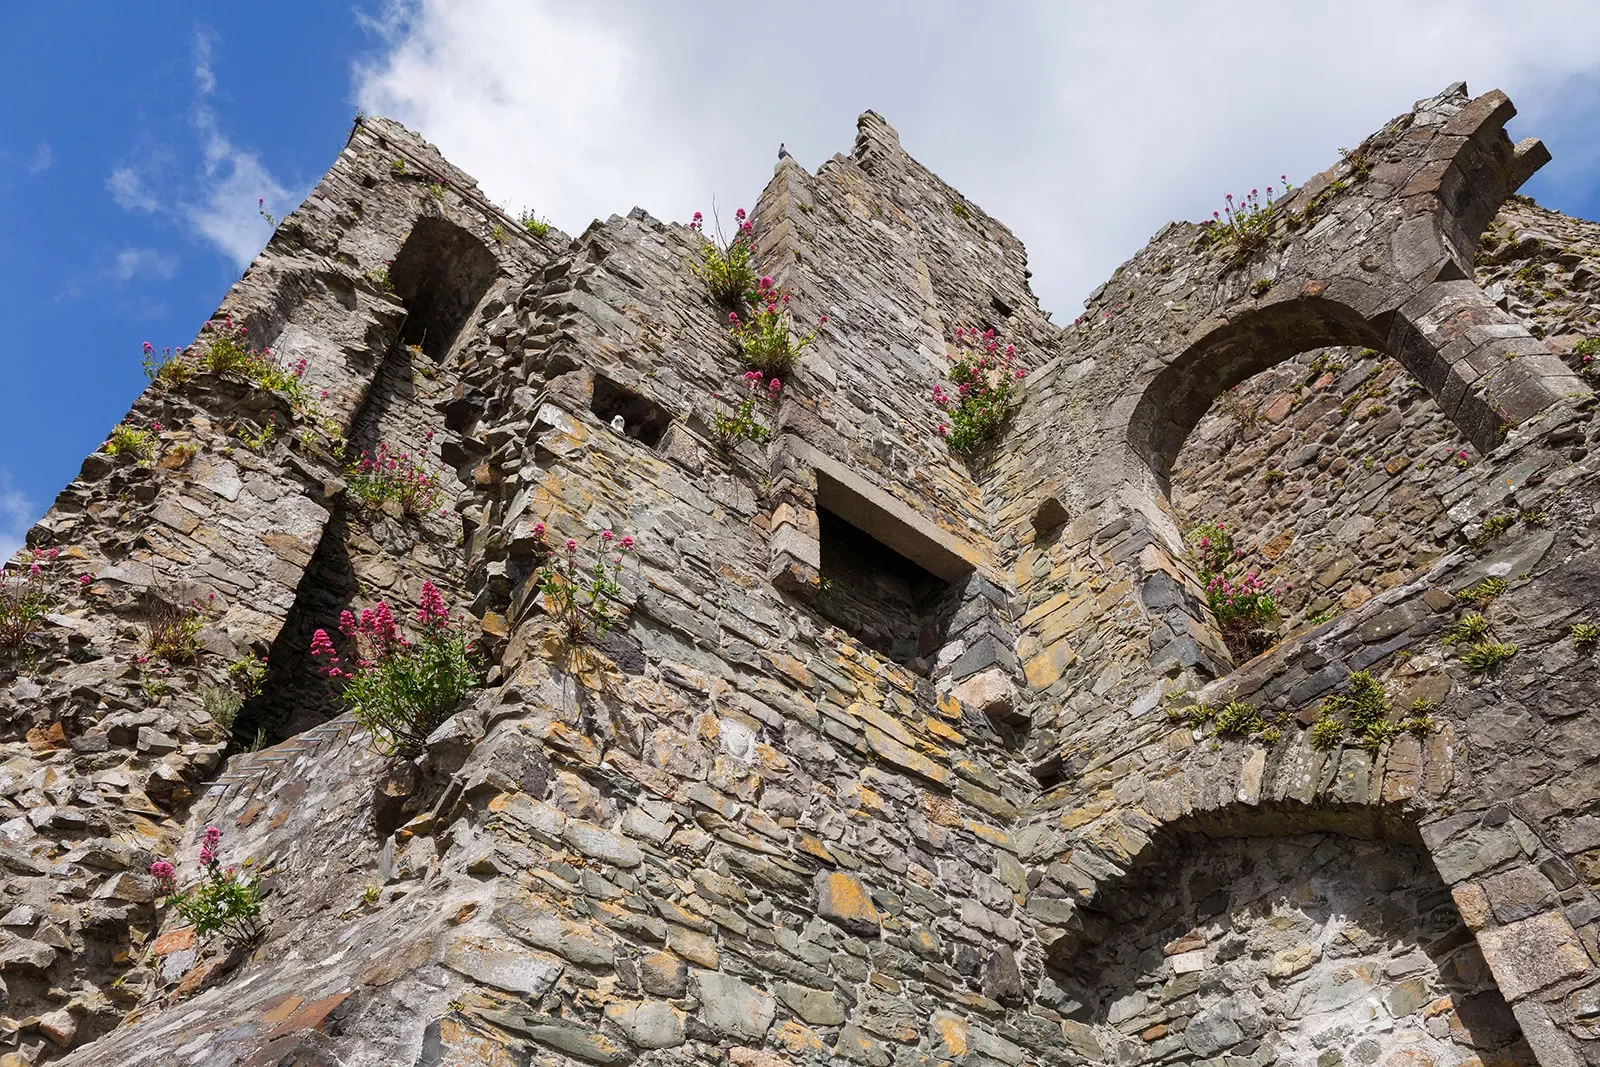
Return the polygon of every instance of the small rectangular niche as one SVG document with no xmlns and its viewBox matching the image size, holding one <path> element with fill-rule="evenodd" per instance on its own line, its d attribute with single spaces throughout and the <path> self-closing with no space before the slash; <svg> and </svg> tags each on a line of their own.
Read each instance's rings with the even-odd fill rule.
<svg viewBox="0 0 1600 1067">
<path fill-rule="evenodd" d="M 605 424 L 613 427 L 620 416 L 622 433 L 653 449 L 657 447 L 672 419 L 671 413 L 645 396 L 598 373 L 593 380 L 591 411 Z"/>
</svg>

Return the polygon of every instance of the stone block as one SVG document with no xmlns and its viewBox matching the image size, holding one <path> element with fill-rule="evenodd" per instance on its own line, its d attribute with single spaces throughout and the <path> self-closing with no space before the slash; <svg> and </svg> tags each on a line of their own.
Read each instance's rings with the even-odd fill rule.
<svg viewBox="0 0 1600 1067">
<path fill-rule="evenodd" d="M 836 872 L 818 872 L 813 881 L 817 914 L 856 934 L 872 937 L 878 936 L 881 928 L 881 918 L 863 881 L 855 874 Z"/>
<path fill-rule="evenodd" d="M 1559 981 L 1583 974 L 1590 968 L 1589 958 L 1575 932 L 1562 914 L 1556 912 L 1481 931 L 1478 936 L 1479 944 L 1505 999 L 1513 1002 Z"/>
<path fill-rule="evenodd" d="M 698 1015 L 701 1022 L 722 1035 L 756 1041 L 764 1038 L 775 1017 L 776 1005 L 774 998 L 735 977 L 720 972 L 700 971 L 695 974 L 695 987 L 700 1003 Z"/>
</svg>

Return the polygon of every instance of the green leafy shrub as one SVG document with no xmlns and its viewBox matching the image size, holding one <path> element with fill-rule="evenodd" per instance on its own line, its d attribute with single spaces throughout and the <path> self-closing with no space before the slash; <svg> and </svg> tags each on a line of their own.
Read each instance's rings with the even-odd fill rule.
<svg viewBox="0 0 1600 1067">
<path fill-rule="evenodd" d="M 550 553 L 537 575 L 546 610 L 564 627 L 569 640 L 578 641 L 586 634 L 603 635 L 617 623 L 621 616 L 619 609 L 622 590 L 619 582 L 625 554 L 631 554 L 638 547 L 630 534 L 617 539 L 611 530 L 603 530 L 599 536 L 600 545 L 590 566 L 579 563 L 579 541 L 569 538 L 562 553 Z"/>
<path fill-rule="evenodd" d="M 438 472 L 422 459 L 408 451 L 391 451 L 385 442 L 379 442 L 375 455 L 363 450 L 359 458 L 347 467 L 345 473 L 349 492 L 367 507 L 378 508 L 388 501 L 396 502 L 405 514 L 416 516 L 424 514 L 437 508 L 443 492 L 442 480 Z"/>
<path fill-rule="evenodd" d="M 1588 622 L 1573 623 L 1570 632 L 1570 637 L 1574 644 L 1581 648 L 1593 648 L 1600 640 L 1600 625 Z"/>
<path fill-rule="evenodd" d="M 1231 737 L 1242 737 L 1266 728 L 1266 723 L 1258 709 L 1252 705 L 1236 699 L 1225 704 L 1217 713 L 1215 719 L 1215 731 L 1218 736 Z"/>
<path fill-rule="evenodd" d="M 375 750 L 385 755 L 412 759 L 421 752 L 428 736 L 449 718 L 480 679 L 465 627 L 447 610 L 436 587 L 426 580 L 422 585 L 414 634 L 406 636 L 384 600 L 358 617 L 348 610 L 341 614 L 339 629 L 355 647 L 354 668 L 345 666 L 325 629 L 315 630 L 310 649 L 312 657 L 327 663 L 323 673 L 344 683 L 343 698 L 358 724 L 368 732 Z"/>
<path fill-rule="evenodd" d="M 117 458 L 127 457 L 140 461 L 148 460 L 154 454 L 154 436 L 150 431 L 138 429 L 125 423 L 119 423 L 113 429 L 104 447 L 107 454 Z"/>
<path fill-rule="evenodd" d="M 537 216 L 530 210 L 525 209 L 519 214 L 518 221 L 523 228 L 537 237 L 543 238 L 549 233 L 551 226 L 548 221 Z"/>
<path fill-rule="evenodd" d="M 1349 732 L 1355 744 L 1370 752 L 1376 752 L 1384 742 L 1407 727 L 1406 723 L 1397 724 L 1390 719 L 1390 705 L 1381 683 L 1367 671 L 1356 671 L 1349 677 L 1344 693 L 1326 697 L 1312 728 L 1311 738 L 1313 746 L 1324 750 L 1337 746 Z"/>
<path fill-rule="evenodd" d="M 46 616 L 52 611 L 58 599 L 51 588 L 51 570 L 58 565 L 59 549 L 30 549 L 21 558 L 0 567 L 0 650 L 11 652 L 21 648 L 30 636 L 42 626 Z"/>
<path fill-rule="evenodd" d="M 145 615 L 148 632 L 147 651 L 149 656 L 172 663 L 190 663 L 196 658 L 201 650 L 198 637 L 206 622 L 207 612 L 216 595 L 210 594 L 207 602 L 193 599 L 186 603 L 157 602 Z"/>
<path fill-rule="evenodd" d="M 178 893 L 174 866 L 166 861 L 157 861 L 149 868 L 158 890 L 186 921 L 194 926 L 197 937 L 204 939 L 219 932 L 230 947 L 251 945 L 259 940 L 264 931 L 260 918 L 262 910 L 259 878 L 243 874 L 234 867 L 222 868 L 219 854 L 221 832 L 216 826 L 206 826 L 199 856 L 200 875 L 196 884 L 182 893 Z"/>
<path fill-rule="evenodd" d="M 164 348 L 158 353 L 152 344 L 147 341 L 142 344 L 142 367 L 149 381 L 176 385 L 188 380 L 194 373 L 190 362 L 183 359 L 185 349 L 169 347 Z"/>
<path fill-rule="evenodd" d="M 741 317 L 738 312 L 729 312 L 729 330 L 739 348 L 741 357 L 746 367 L 768 377 L 780 377 L 788 373 L 799 353 L 816 338 L 815 332 L 799 338 L 794 336 L 792 317 L 789 307 L 791 294 L 778 288 L 770 277 L 757 278 L 755 289 L 748 293 L 749 310 Z M 826 315 L 820 317 L 820 323 L 827 323 Z"/>
<path fill-rule="evenodd" d="M 954 344 L 956 352 L 949 376 L 955 387 L 955 395 L 947 394 L 939 383 L 933 387 L 933 399 L 936 406 L 949 415 L 950 423 L 939 422 L 938 431 L 946 439 L 952 452 L 971 458 L 979 455 L 996 441 L 1021 400 L 1020 393 L 1027 371 L 1018 363 L 1014 345 L 1006 344 L 1002 349 L 993 328 L 981 332 L 974 328 L 955 330 Z"/>
<path fill-rule="evenodd" d="M 1332 750 L 1341 744 L 1345 733 L 1345 727 L 1342 721 L 1324 712 L 1313 724 L 1310 730 L 1311 746 L 1320 751 Z"/>
<path fill-rule="evenodd" d="M 1490 632 L 1490 626 L 1486 617 L 1477 613 L 1469 613 L 1444 631 L 1441 642 L 1448 645 L 1474 644 L 1484 640 Z"/>
<path fill-rule="evenodd" d="M 1470 671 L 1476 674 L 1491 674 L 1497 671 L 1500 666 L 1518 653 L 1517 645 L 1498 642 L 1485 641 L 1474 644 L 1460 655 L 1462 663 Z"/>
<path fill-rule="evenodd" d="M 1480 548 L 1499 538 L 1511 528 L 1517 522 L 1517 516 L 1510 513 L 1500 513 L 1491 516 L 1485 520 L 1480 529 L 1479 535 L 1472 540 L 1473 547 Z"/>
<path fill-rule="evenodd" d="M 1458 598 L 1478 606 L 1483 607 L 1496 598 L 1506 592 L 1508 584 L 1505 580 L 1497 577 L 1488 577 L 1470 588 L 1458 594 Z"/>
<path fill-rule="evenodd" d="M 1202 523 L 1190 533 L 1188 540 L 1199 571 L 1208 578 L 1220 574 L 1243 554 L 1236 548 L 1234 538 L 1225 521 Z"/>
<path fill-rule="evenodd" d="M 712 416 L 712 431 L 720 447 L 730 450 L 746 439 L 758 444 L 766 442 L 770 438 L 771 430 L 760 414 L 765 408 L 769 413 L 778 400 L 782 385 L 778 378 L 773 378 L 764 386 L 764 377 L 760 371 L 751 370 L 742 375 L 747 395 L 739 403 L 731 415 L 718 410 Z M 718 394 L 713 394 L 713 400 L 723 400 Z"/>
<path fill-rule="evenodd" d="M 737 308 L 747 303 L 746 296 L 756 287 L 757 275 L 752 258 L 753 228 L 742 207 L 735 211 L 736 231 L 732 241 L 724 241 L 718 223 L 716 240 L 706 237 L 703 231 L 703 215 L 696 211 L 688 228 L 704 239 L 700 263 L 690 265 L 696 274 L 705 282 L 708 294 L 715 303 L 727 307 Z"/>
</svg>

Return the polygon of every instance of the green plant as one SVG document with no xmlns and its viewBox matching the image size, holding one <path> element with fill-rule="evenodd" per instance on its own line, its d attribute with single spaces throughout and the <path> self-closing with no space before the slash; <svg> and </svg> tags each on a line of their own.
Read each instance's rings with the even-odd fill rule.
<svg viewBox="0 0 1600 1067">
<path fill-rule="evenodd" d="M 764 387 L 761 371 L 746 371 L 743 377 L 747 394 L 730 416 L 719 411 L 712 414 L 712 430 L 720 447 L 731 450 L 744 440 L 763 443 L 770 438 L 771 429 L 757 414 L 764 408 L 770 410 L 776 403 L 781 390 L 781 381 L 775 377 Z M 713 394 L 713 399 L 723 399 L 717 394 Z"/>
<path fill-rule="evenodd" d="M 502 224 L 496 222 L 491 227 L 490 234 L 492 239 L 497 243 L 504 243 L 505 239 L 505 230 Z"/>
<path fill-rule="evenodd" d="M 106 454 L 117 458 L 128 457 L 139 461 L 148 460 L 154 453 L 154 436 L 150 431 L 140 430 L 125 423 L 119 423 L 113 429 L 104 447 Z"/>
<path fill-rule="evenodd" d="M 236 424 L 233 429 L 234 436 L 253 451 L 264 452 L 276 438 L 276 413 L 269 412 L 265 423 L 258 428 L 248 421 Z"/>
<path fill-rule="evenodd" d="M 57 599 L 50 587 L 50 572 L 59 557 L 59 549 L 31 549 L 19 559 L 0 567 L 0 649 L 10 652 L 22 647 L 30 636 L 38 630 L 54 607 Z"/>
<path fill-rule="evenodd" d="M 1504 663 L 1518 653 L 1517 645 L 1485 641 L 1473 645 L 1460 655 L 1461 662 L 1470 671 L 1476 674 L 1493 674 Z"/>
<path fill-rule="evenodd" d="M 964 202 L 957 200 L 950 203 L 950 210 L 953 215 L 960 219 L 965 220 L 969 218 L 969 211 Z"/>
<path fill-rule="evenodd" d="M 600 533 L 600 546 L 591 565 L 580 565 L 578 540 L 570 538 L 565 542 L 564 553 L 551 553 L 538 573 L 538 580 L 547 612 L 563 625 L 569 640 L 579 640 L 587 633 L 601 636 L 616 624 L 620 616 L 618 609 L 622 591 L 619 581 L 625 554 L 631 554 L 637 546 L 631 534 L 618 539 L 608 528 Z"/>
<path fill-rule="evenodd" d="M 303 359 L 290 366 L 283 365 L 268 347 L 251 348 L 245 325 L 235 325 L 229 316 L 219 325 L 211 321 L 205 325 L 197 343 L 184 353 L 185 359 L 192 359 L 198 369 L 218 373 L 230 373 L 240 375 L 258 387 L 282 393 L 296 406 L 307 407 L 309 399 L 303 380 L 307 367 L 307 360 Z"/>
<path fill-rule="evenodd" d="M 1307 618 L 1305 623 L 1310 626 L 1317 626 L 1329 621 L 1336 617 L 1337 613 L 1335 608 L 1330 607 Z"/>
<path fill-rule="evenodd" d="M 176 875 L 172 863 L 157 860 L 150 869 L 158 890 L 186 921 L 194 926 L 197 937 L 206 938 L 219 931 L 230 948 L 254 944 L 264 932 L 261 922 L 260 878 L 239 873 L 234 867 L 222 868 L 219 856 L 221 833 L 216 826 L 206 826 L 199 856 L 200 877 L 196 884 L 183 893 L 177 892 Z"/>
<path fill-rule="evenodd" d="M 225 735 L 231 733 L 236 718 L 244 703 L 244 698 L 231 687 L 209 686 L 201 686 L 200 693 L 203 707 L 207 714 Z"/>
<path fill-rule="evenodd" d="M 1344 737 L 1347 728 L 1357 745 L 1373 753 L 1401 728 L 1389 720 L 1390 706 L 1381 684 L 1367 671 L 1358 671 L 1351 674 L 1344 693 L 1325 697 L 1317 721 L 1313 726 L 1312 745 L 1321 748 L 1330 748 Z M 1325 745 L 1318 745 L 1318 727 L 1322 727 L 1322 736 L 1336 739 Z M 1336 734 L 1333 726 L 1322 726 L 1324 722 L 1336 724 L 1338 728 Z"/>
<path fill-rule="evenodd" d="M 380 898 L 381 890 L 377 884 L 368 884 L 363 891 L 362 900 L 363 904 L 369 905 L 377 903 Z"/>
<path fill-rule="evenodd" d="M 1277 618 L 1279 613 L 1274 597 L 1266 588 L 1261 578 L 1253 572 L 1247 572 L 1236 582 L 1221 575 L 1212 576 L 1206 586 L 1207 601 L 1219 624 L 1226 629 L 1255 629 L 1263 627 Z"/>
<path fill-rule="evenodd" d="M 698 211 L 694 215 L 688 228 L 702 238 L 701 262 L 690 267 L 705 282 L 708 294 L 716 304 L 734 308 L 746 303 L 746 295 L 756 287 L 757 275 L 753 259 L 753 224 L 747 221 L 744 208 L 735 211 L 736 232 L 731 240 L 724 240 L 720 227 L 720 219 L 715 220 L 716 240 L 706 237 L 703 231 L 703 215 Z"/>
<path fill-rule="evenodd" d="M 1231 700 L 1217 712 L 1215 719 L 1215 731 L 1218 736 L 1229 737 L 1241 737 L 1266 728 L 1266 723 L 1256 706 L 1237 700 Z"/>
<path fill-rule="evenodd" d="M 1600 625 L 1588 622 L 1573 623 L 1570 632 L 1570 637 L 1574 644 L 1581 648 L 1593 648 L 1600 640 Z"/>
<path fill-rule="evenodd" d="M 253 652 L 230 664 L 226 672 L 234 689 L 246 701 L 260 694 L 267 671 L 269 661 L 264 654 L 258 658 Z"/>
<path fill-rule="evenodd" d="M 1264 201 L 1255 189 L 1235 203 L 1233 194 L 1227 194 L 1223 211 L 1213 213 L 1213 219 L 1204 224 L 1207 239 L 1211 245 L 1231 245 L 1242 255 L 1247 255 L 1266 246 L 1276 211 L 1272 202 L 1273 188 L 1268 185 Z M 1292 189 L 1284 176 L 1282 194 L 1287 195 Z"/>
<path fill-rule="evenodd" d="M 1363 146 L 1351 150 L 1342 147 L 1338 150 L 1349 168 L 1349 176 L 1352 182 L 1360 182 L 1369 177 L 1374 165 L 1367 149 Z"/>
<path fill-rule="evenodd" d="M 1017 362 L 1015 346 L 1007 343 L 1002 349 L 993 328 L 981 333 L 974 327 L 969 329 L 957 328 L 954 341 L 956 353 L 949 373 L 956 390 L 954 396 L 947 394 L 939 383 L 933 387 L 933 399 L 936 406 L 949 415 L 950 423 L 938 423 L 938 433 L 947 439 L 951 451 L 970 458 L 979 455 L 996 441 L 1021 400 L 1021 383 L 1026 379 L 1026 370 Z"/>
<path fill-rule="evenodd" d="M 427 196 L 436 200 L 443 202 L 448 192 L 448 186 L 442 182 L 431 182 L 425 188 L 425 192 Z"/>
<path fill-rule="evenodd" d="M 1498 513 L 1487 518 L 1481 526 L 1479 535 L 1471 541 L 1473 547 L 1480 548 L 1499 538 L 1517 522 L 1517 515 L 1510 513 Z"/>
<path fill-rule="evenodd" d="M 396 157 L 390 164 L 392 173 L 398 176 L 406 173 L 407 169 L 407 161 L 403 158 Z"/>
<path fill-rule="evenodd" d="M 1242 552 L 1237 549 L 1234 538 L 1225 521 L 1220 520 L 1201 524 L 1189 533 L 1190 550 L 1195 556 L 1197 567 L 1205 580 L 1222 572 L 1242 556 Z"/>
<path fill-rule="evenodd" d="M 372 268 L 366 272 L 365 277 L 373 287 L 385 293 L 394 293 L 395 289 L 391 279 L 389 268 L 392 261 L 379 266 Z"/>
<path fill-rule="evenodd" d="M 149 381 L 170 384 L 180 384 L 192 377 L 193 369 L 184 358 L 185 349 L 168 347 L 164 348 L 158 353 L 150 342 L 144 342 L 142 348 L 142 366 L 145 374 Z"/>
<path fill-rule="evenodd" d="M 548 221 L 537 216 L 530 210 L 525 209 L 518 215 L 518 221 L 523 228 L 537 237 L 543 238 L 548 234 L 551 227 Z"/>
<path fill-rule="evenodd" d="M 201 651 L 198 637 L 205 624 L 209 604 L 193 598 L 187 604 L 158 601 L 145 613 L 148 632 L 147 651 L 149 656 L 172 663 L 187 663 L 193 661 Z"/>
<path fill-rule="evenodd" d="M 1579 370 L 1587 376 L 1594 377 L 1600 374 L 1600 368 L 1595 361 L 1595 357 L 1600 355 L 1600 337 L 1589 337 L 1577 342 L 1573 349 L 1573 353 L 1579 358 Z"/>
<path fill-rule="evenodd" d="M 1344 738 L 1345 727 L 1342 721 L 1323 712 L 1313 724 L 1310 730 L 1310 738 L 1312 747 L 1323 752 L 1337 748 Z"/>
<path fill-rule="evenodd" d="M 412 758 L 421 752 L 428 736 L 452 715 L 469 692 L 481 682 L 465 627 L 447 610 L 437 589 L 428 581 L 423 582 L 413 635 L 405 635 L 384 600 L 358 617 L 348 610 L 341 614 L 339 629 L 355 646 L 354 669 L 346 669 L 325 630 L 319 629 L 312 635 L 311 657 L 328 662 L 323 673 L 344 683 L 343 699 L 358 724 L 368 733 L 374 748 L 383 755 Z"/>
<path fill-rule="evenodd" d="M 729 312 L 729 329 L 738 347 L 745 366 L 768 377 L 780 377 L 790 370 L 800 351 L 815 340 L 815 332 L 796 339 L 792 331 L 792 317 L 789 307 L 791 293 L 778 289 L 770 277 L 763 276 L 757 280 L 755 289 L 747 294 L 749 309 L 743 318 L 736 312 Z M 819 322 L 826 323 L 827 317 L 822 315 Z"/>
<path fill-rule="evenodd" d="M 359 458 L 344 470 L 349 492 L 369 508 L 381 507 L 386 501 L 395 501 L 405 514 L 419 516 L 437 508 L 443 492 L 442 480 L 439 473 L 422 459 L 408 451 L 391 452 L 385 442 L 379 442 L 375 456 L 363 450 Z"/>
<path fill-rule="evenodd" d="M 1547 524 L 1548 518 L 1545 512 L 1541 509 L 1526 509 L 1519 513 L 1518 520 L 1528 527 L 1535 528 L 1541 528 Z"/>
<path fill-rule="evenodd" d="M 1259 298 L 1267 294 L 1270 290 L 1273 284 L 1273 280 L 1264 278 L 1258 280 L 1251 286 L 1250 293 L 1252 297 Z"/>
<path fill-rule="evenodd" d="M 1475 644 L 1486 639 L 1490 630 L 1489 622 L 1485 616 L 1476 612 L 1467 614 L 1445 630 L 1442 636 L 1442 642 L 1447 645 Z"/>
<path fill-rule="evenodd" d="M 1508 585 L 1504 579 L 1496 577 L 1488 577 L 1470 588 L 1458 594 L 1458 598 L 1482 608 L 1499 596 L 1506 592 Z"/>
</svg>

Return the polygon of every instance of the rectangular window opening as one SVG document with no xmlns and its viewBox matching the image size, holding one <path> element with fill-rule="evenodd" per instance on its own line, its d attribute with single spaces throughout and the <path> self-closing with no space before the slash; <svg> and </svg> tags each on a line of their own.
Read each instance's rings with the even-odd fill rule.
<svg viewBox="0 0 1600 1067">
<path fill-rule="evenodd" d="M 961 601 L 961 587 L 934 574 L 820 505 L 818 509 L 822 591 L 814 603 L 822 616 L 874 651 L 923 675 L 931 672 L 934 657 L 946 636 L 949 624 Z"/>
<path fill-rule="evenodd" d="M 652 449 L 657 447 L 672 419 L 671 413 L 642 394 L 597 374 L 594 378 L 591 411 L 605 423 Z"/>
</svg>

